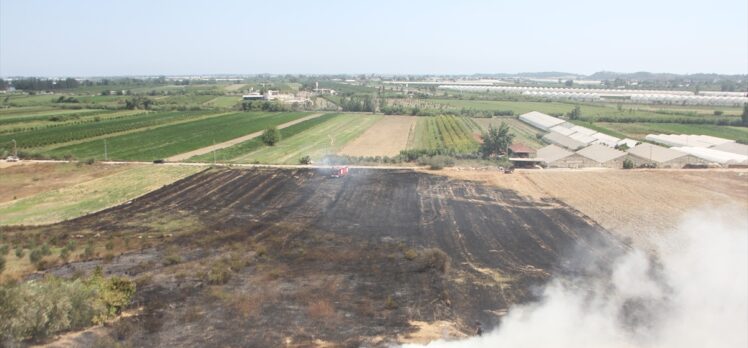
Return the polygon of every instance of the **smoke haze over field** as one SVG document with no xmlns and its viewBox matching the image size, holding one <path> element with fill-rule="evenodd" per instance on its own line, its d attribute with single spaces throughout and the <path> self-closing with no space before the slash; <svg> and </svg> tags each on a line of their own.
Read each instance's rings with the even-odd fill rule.
<svg viewBox="0 0 748 348">
<path fill-rule="evenodd" d="M 543 347 L 566 348 L 593 347 L 622 348 L 635 347 L 657 348 L 748 347 L 748 212 L 731 208 L 691 214 L 685 218 L 676 232 L 667 236 L 656 251 L 658 260 L 653 262 L 647 254 L 636 249 L 622 256 L 609 274 L 580 282 L 566 279 L 554 280 L 545 288 L 541 302 L 511 308 L 499 328 L 483 336 L 455 342 L 436 341 L 426 346 L 432 348 L 483 347 L 539 348 Z M 404 347 L 420 347 L 415 344 Z"/>
</svg>

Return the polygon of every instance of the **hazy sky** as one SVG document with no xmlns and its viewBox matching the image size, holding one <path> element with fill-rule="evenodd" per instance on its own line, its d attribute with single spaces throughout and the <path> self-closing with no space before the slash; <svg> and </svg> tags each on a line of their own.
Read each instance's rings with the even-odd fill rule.
<svg viewBox="0 0 748 348">
<path fill-rule="evenodd" d="M 747 74 L 748 70 L 748 0 L 638 0 L 616 1 L 551 0 L 347 1 L 207 1 L 105 1 L 0 0 L 0 75 L 74 76 L 251 73 L 472 73 L 554 71 L 589 73 L 602 70 L 627 72 L 640 71 L 687 73 L 706 72 Z"/>
</svg>

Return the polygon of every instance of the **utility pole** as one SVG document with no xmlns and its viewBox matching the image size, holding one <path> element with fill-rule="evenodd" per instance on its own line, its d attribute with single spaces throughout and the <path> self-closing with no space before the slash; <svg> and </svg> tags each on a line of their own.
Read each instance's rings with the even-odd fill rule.
<svg viewBox="0 0 748 348">
<path fill-rule="evenodd" d="M 213 152 L 212 150 L 213 154 L 213 164 L 214 166 L 216 165 L 216 161 L 215 144 L 215 140 L 213 140 Z"/>
</svg>

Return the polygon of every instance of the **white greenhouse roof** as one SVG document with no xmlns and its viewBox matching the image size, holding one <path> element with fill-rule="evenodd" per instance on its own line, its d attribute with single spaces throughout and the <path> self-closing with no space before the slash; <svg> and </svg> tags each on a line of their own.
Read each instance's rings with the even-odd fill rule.
<svg viewBox="0 0 748 348">
<path fill-rule="evenodd" d="M 711 149 L 717 150 L 748 156 L 748 145 L 738 143 L 734 142 L 730 142 L 712 147 Z"/>
<path fill-rule="evenodd" d="M 573 134 L 568 137 L 575 140 L 586 144 L 590 144 L 596 141 L 597 140 L 593 137 L 589 135 L 581 133 L 575 133 Z"/>
<path fill-rule="evenodd" d="M 579 141 L 555 132 L 551 132 L 544 135 L 542 139 L 550 143 L 558 145 L 571 150 L 576 150 L 587 145 L 584 143 Z"/>
<path fill-rule="evenodd" d="M 602 145 L 598 144 L 594 144 L 587 147 L 576 152 L 576 153 L 580 155 L 594 160 L 599 163 L 604 163 L 622 157 L 627 153 L 620 151 L 616 150 L 607 146 Z"/>
<path fill-rule="evenodd" d="M 594 138 L 595 138 L 597 143 L 603 144 L 610 147 L 615 147 L 621 140 L 618 138 L 602 133 L 597 133 L 590 135 Z"/>
<path fill-rule="evenodd" d="M 549 145 L 537 150 L 537 158 L 541 159 L 547 163 L 550 163 L 555 161 L 569 156 L 573 154 L 573 152 L 567 150 L 560 147 L 556 145 Z"/>
<path fill-rule="evenodd" d="M 703 135 L 668 134 L 650 134 L 645 137 L 646 140 L 669 146 L 703 147 L 706 148 L 727 143 L 734 142 L 732 140 Z"/>
<path fill-rule="evenodd" d="M 519 116 L 520 120 L 542 130 L 547 130 L 554 126 L 558 125 L 565 122 L 564 120 L 551 116 L 535 111 L 533 111 Z"/>
<path fill-rule="evenodd" d="M 672 149 L 687 153 L 699 158 L 709 161 L 724 164 L 731 164 L 744 163 L 748 162 L 748 156 L 741 155 L 723 151 L 700 147 L 674 147 Z"/>
<path fill-rule="evenodd" d="M 655 162 L 662 163 L 688 155 L 686 154 L 687 153 L 656 145 L 647 143 L 643 143 L 630 149 L 628 153 L 644 159 L 647 159 Z"/>
<path fill-rule="evenodd" d="M 550 129 L 551 132 L 555 132 L 563 135 L 568 136 L 574 133 L 574 131 L 569 128 L 565 127 L 564 124 L 560 124 L 562 125 L 555 126 Z"/>
</svg>

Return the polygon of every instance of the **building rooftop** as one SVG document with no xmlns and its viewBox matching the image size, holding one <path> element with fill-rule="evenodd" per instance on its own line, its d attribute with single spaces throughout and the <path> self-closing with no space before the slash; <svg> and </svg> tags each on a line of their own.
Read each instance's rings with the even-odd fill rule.
<svg viewBox="0 0 748 348">
<path fill-rule="evenodd" d="M 577 154 L 591 159 L 597 161 L 595 162 L 603 163 L 619 158 L 625 155 L 626 153 L 609 147 L 604 145 L 594 144 L 578 151 L 577 150 Z"/>
<path fill-rule="evenodd" d="M 688 155 L 686 153 L 679 151 L 656 145 L 647 143 L 642 143 L 628 150 L 628 154 L 634 155 L 641 158 L 650 160 L 655 162 L 662 163 L 678 158 Z"/>
<path fill-rule="evenodd" d="M 509 150 L 513 153 L 534 153 L 537 151 L 521 143 L 513 143 L 513 144 L 509 146 Z"/>
<path fill-rule="evenodd" d="M 748 145 L 738 143 L 734 142 L 729 142 L 731 143 L 726 143 L 712 147 L 712 149 L 733 153 L 748 156 Z"/>
<path fill-rule="evenodd" d="M 544 140 L 550 143 L 558 145 L 571 150 L 576 150 L 585 146 L 586 144 L 577 140 L 571 138 L 555 132 L 550 132 L 543 136 L 543 140 Z"/>
<path fill-rule="evenodd" d="M 552 127 L 560 124 L 565 122 L 564 120 L 548 115 L 536 111 L 532 111 L 519 116 L 519 119 L 535 127 L 540 129 L 547 130 Z"/>
<path fill-rule="evenodd" d="M 537 159 L 541 159 L 548 163 L 567 157 L 573 154 L 573 152 L 567 150 L 560 147 L 556 145 L 549 145 L 537 150 Z"/>
</svg>

